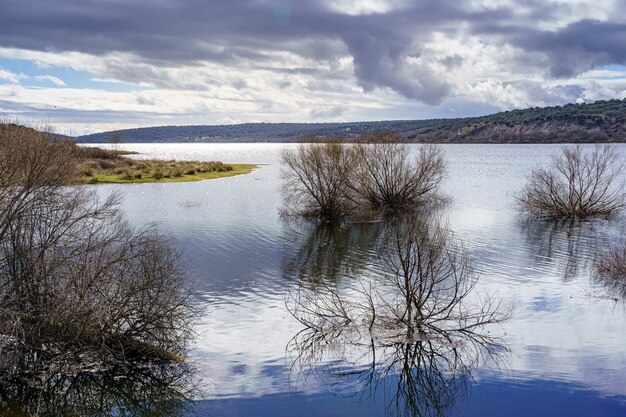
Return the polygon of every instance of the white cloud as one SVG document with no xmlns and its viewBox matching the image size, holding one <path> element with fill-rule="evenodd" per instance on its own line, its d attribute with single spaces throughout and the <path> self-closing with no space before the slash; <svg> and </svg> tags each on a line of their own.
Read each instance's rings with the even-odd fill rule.
<svg viewBox="0 0 626 417">
<path fill-rule="evenodd" d="M 4 80 L 10 82 L 8 83 L 18 84 L 22 79 L 26 78 L 24 74 L 19 74 L 6 70 L 1 67 L 0 68 L 0 80 Z"/>
<path fill-rule="evenodd" d="M 391 11 L 400 9 L 408 4 L 408 0 L 327 0 L 326 3 L 330 10 L 340 13 L 344 13 L 350 15 L 357 15 L 378 14 L 387 13 Z"/>
<path fill-rule="evenodd" d="M 47 81 L 53 83 L 54 85 L 61 86 L 66 86 L 66 83 L 62 80 L 57 77 L 49 75 L 44 75 L 42 76 L 35 76 L 34 79 L 38 81 Z"/>
<path fill-rule="evenodd" d="M 575 101 L 623 97 L 626 91 L 626 71 L 592 70 L 570 78 L 554 80 L 549 73 L 545 52 L 529 52 L 517 47 L 498 30 L 478 30 L 460 16 L 450 23 L 444 19 L 430 27 L 427 20 L 413 33 L 403 17 L 404 8 L 415 8 L 415 3 L 407 0 L 325 0 L 326 8 L 341 15 L 338 21 L 353 26 L 344 33 L 335 26 L 335 35 L 325 37 L 309 26 L 292 37 L 280 35 L 280 40 L 256 28 L 269 38 L 236 51 L 239 33 L 235 31 L 225 43 L 192 39 L 209 56 L 220 55 L 216 59 L 206 58 L 160 60 L 140 56 L 141 48 L 135 53 L 114 51 L 105 52 L 41 51 L 0 47 L 0 57 L 34 62 L 40 69 L 61 68 L 83 72 L 94 82 L 93 88 L 76 88 L 70 76 L 60 79 L 50 75 L 32 76 L 36 80 L 66 88 L 30 87 L 19 84 L 27 76 L 0 69 L 0 79 L 9 82 L 0 86 L 0 107 L 36 117 L 43 114 L 82 131 L 112 128 L 163 124 L 212 123 L 355 120 L 407 117 L 442 117 L 459 108 L 458 117 L 473 106 L 485 109 L 507 109 Z M 557 0 L 536 1 L 474 0 L 460 1 L 462 8 L 450 0 L 433 7 L 433 19 L 446 15 L 449 7 L 454 13 L 494 13 L 494 22 L 478 19 L 484 25 L 499 24 L 502 31 L 519 26 L 532 31 L 553 30 L 583 19 L 608 19 L 617 11 L 615 1 Z M 361 30 L 360 25 L 379 19 L 400 23 L 401 28 L 376 26 L 376 31 Z M 248 32 L 242 31 L 242 39 L 252 42 Z M 118 84 L 116 91 L 108 83 Z M 369 36 L 373 42 L 362 42 Z"/>
</svg>

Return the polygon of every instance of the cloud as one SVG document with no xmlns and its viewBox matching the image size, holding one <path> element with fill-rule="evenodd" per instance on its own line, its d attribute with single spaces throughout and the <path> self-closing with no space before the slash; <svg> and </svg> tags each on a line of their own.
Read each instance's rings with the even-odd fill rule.
<svg viewBox="0 0 626 417">
<path fill-rule="evenodd" d="M 327 107 L 310 110 L 310 114 L 313 119 L 331 119 L 336 118 L 345 113 L 348 109 L 345 107 L 337 106 L 332 107 Z"/>
<path fill-rule="evenodd" d="M 229 2 L 211 3 L 189 0 L 173 2 L 133 1 L 86 2 L 74 0 L 60 0 L 53 5 L 43 0 L 8 1 L 0 21 L 0 45 L 19 49 L 61 52 L 69 51 L 98 56 L 135 57 L 119 62 L 109 59 L 106 78 L 119 78 L 156 86 L 188 89 L 203 88 L 211 79 L 179 77 L 173 68 L 211 63 L 241 68 L 270 67 L 278 63 L 281 70 L 293 68 L 296 61 L 333 63 L 347 56 L 352 58 L 357 82 L 367 91 L 377 88 L 389 88 L 408 98 L 436 105 L 449 94 L 449 86 L 440 80 L 428 64 L 410 61 L 415 43 L 427 40 L 432 30 L 463 18 L 479 18 L 463 8 L 457 0 L 444 0 L 430 4 L 396 1 L 371 0 L 367 2 L 341 1 L 314 2 L 233 0 Z M 162 24 L 163 17 L 167 15 L 167 24 Z"/>
<path fill-rule="evenodd" d="M 37 81 L 46 81 L 50 82 L 55 85 L 60 86 L 66 86 L 66 83 L 62 80 L 57 77 L 49 75 L 44 75 L 42 76 L 36 76 L 33 78 Z"/>
<path fill-rule="evenodd" d="M 142 115 L 137 123 L 179 120 L 207 123 L 218 120 L 271 121 L 323 119 L 341 116 L 376 118 L 393 116 L 393 109 L 407 118 L 450 113 L 444 109 L 457 108 L 472 113 L 471 103 L 478 109 L 502 109 L 622 96 L 626 90 L 622 76 L 600 69 L 610 64 L 626 64 L 626 49 L 621 46 L 626 36 L 626 18 L 617 1 L 595 0 L 442 0 L 435 2 L 400 0 L 231 0 L 227 2 L 124 0 L 6 0 L 0 18 L 0 57 L 35 62 L 40 72 L 24 75 L 65 88 L 59 89 L 23 86 L 16 88 L 24 76 L 0 67 L 0 79 L 9 82 L 11 96 L 4 83 L 3 109 L 12 108 L 35 115 L 55 106 L 65 106 L 80 120 L 105 120 L 116 111 L 120 120 L 127 114 Z M 47 69 L 60 68 L 87 73 L 89 79 L 116 83 L 125 91 L 75 87 L 72 78 Z"/>
<path fill-rule="evenodd" d="M 4 80 L 9 82 L 10 83 L 18 84 L 22 79 L 26 78 L 24 74 L 18 74 L 4 69 L 0 67 L 0 80 Z"/>
<path fill-rule="evenodd" d="M 554 30 L 540 30 L 516 27 L 508 29 L 502 29 L 502 35 L 506 42 L 528 53 L 539 53 L 543 58 L 538 64 L 546 69 L 550 76 L 554 78 L 567 78 L 609 64 L 626 64 L 626 48 L 624 48 L 624 39 L 626 39 L 626 23 L 610 22 L 584 19 Z"/>
</svg>

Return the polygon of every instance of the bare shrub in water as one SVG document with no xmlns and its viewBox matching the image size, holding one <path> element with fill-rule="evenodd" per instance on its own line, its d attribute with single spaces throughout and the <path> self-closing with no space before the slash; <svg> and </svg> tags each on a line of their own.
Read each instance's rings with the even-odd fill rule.
<svg viewBox="0 0 626 417">
<path fill-rule="evenodd" d="M 573 148 L 563 147 L 560 155 L 554 156 L 549 166 L 533 170 L 526 185 L 516 198 L 519 210 L 532 217 L 563 218 L 608 217 L 620 212 L 626 203 L 626 194 L 624 190 L 624 163 L 611 145 L 597 146 L 586 152 L 580 145 Z"/>
<path fill-rule="evenodd" d="M 297 149 L 287 148 L 282 153 L 283 194 L 285 199 L 285 213 L 318 218 L 324 221 L 334 221 L 349 218 L 368 218 L 383 212 L 397 212 L 413 210 L 428 203 L 439 202 L 444 199 L 437 191 L 443 178 L 445 165 L 441 148 L 434 145 L 422 146 L 416 160 L 410 159 L 408 145 L 398 142 L 400 138 L 391 131 L 361 136 L 355 144 L 316 140 L 298 145 Z"/>
<path fill-rule="evenodd" d="M 333 390 L 344 395 L 364 399 L 372 398 L 383 407 L 389 416 L 407 416 L 440 417 L 448 416 L 459 398 L 463 398 L 469 393 L 475 369 L 482 366 L 498 366 L 509 351 L 499 338 L 486 334 L 451 332 L 442 329 L 438 334 L 419 340 L 411 340 L 400 337 L 394 340 L 382 339 L 346 332 L 345 328 L 331 333 L 323 333 L 307 330 L 299 333 L 290 342 L 286 350 L 293 356 L 294 366 L 303 378 L 314 375 L 316 380 L 322 380 Z M 335 365 L 338 360 L 350 366 Z"/>
<path fill-rule="evenodd" d="M 97 369 L 99 365 L 146 359 L 164 361 L 176 360 L 184 351 L 194 313 L 184 286 L 184 277 L 178 254 L 170 249 L 160 236 L 147 232 L 137 232 L 123 220 L 118 210 L 116 198 L 99 199 L 85 187 L 64 187 L 74 163 L 64 143 L 53 142 L 44 134 L 30 129 L 0 128 L 0 156 L 0 311 L 0 372 L 4 375 L 23 374 L 44 368 L 50 372 L 61 372 L 68 366 L 88 364 Z"/>
<path fill-rule="evenodd" d="M 626 297 L 626 241 L 614 246 L 602 253 L 598 255 L 595 261 L 595 270 L 598 278 L 608 287 L 622 297 Z"/>
<path fill-rule="evenodd" d="M 442 225 L 436 218 L 422 215 L 411 215 L 398 221 L 385 242 L 385 268 L 389 271 L 383 284 L 381 298 L 385 299 L 381 312 L 387 319 L 405 326 L 410 335 L 415 328 L 418 332 L 425 332 L 451 324 L 460 330 L 469 331 L 475 327 L 498 321 L 498 306 L 489 298 L 480 303 L 470 299 L 478 279 L 469 256 L 461 244 L 454 239 L 450 230 Z M 395 299 L 387 299 L 387 294 L 394 294 Z"/>
<path fill-rule="evenodd" d="M 357 162 L 356 154 L 351 146 L 337 141 L 321 141 L 313 138 L 309 143 L 301 143 L 295 149 L 287 148 L 283 150 L 281 160 L 283 167 L 281 174 L 283 181 L 283 192 L 286 204 L 286 213 L 310 217 L 317 217 L 324 221 L 333 221 L 345 218 L 353 214 L 356 208 L 355 196 L 352 184 Z"/>
<path fill-rule="evenodd" d="M 435 145 L 424 145 L 420 147 L 419 154 L 415 159 L 410 158 L 408 144 L 402 143 L 400 136 L 396 133 L 388 131 L 360 136 L 357 148 L 359 159 L 359 170 L 355 178 L 359 194 L 375 208 L 393 212 L 406 211 L 442 198 L 436 193 L 445 173 L 445 163 L 442 149 Z"/>
</svg>

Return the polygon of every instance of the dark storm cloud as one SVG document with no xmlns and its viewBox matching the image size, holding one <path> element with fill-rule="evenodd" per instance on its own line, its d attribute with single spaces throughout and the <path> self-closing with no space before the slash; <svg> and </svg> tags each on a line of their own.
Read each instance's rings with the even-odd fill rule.
<svg viewBox="0 0 626 417">
<path fill-rule="evenodd" d="M 453 36 L 463 31 L 496 37 L 525 51 L 543 54 L 551 74 L 556 77 L 566 76 L 603 64 L 624 62 L 626 53 L 620 41 L 626 34 L 623 25 L 583 20 L 553 32 L 533 30 L 533 21 L 553 19 L 564 10 L 537 0 L 519 0 L 506 7 L 486 11 L 471 8 L 463 0 L 414 1 L 404 8 L 386 13 L 353 16 L 331 10 L 320 1 L 252 0 L 207 1 L 202 0 L 4 0 L 0 17 L 0 46 L 35 50 L 76 51 L 97 55 L 115 51 L 135 54 L 147 63 L 159 66 L 173 66 L 204 61 L 217 62 L 239 68 L 267 68 L 273 71 L 293 70 L 281 67 L 272 51 L 284 51 L 331 65 L 339 58 L 348 54 L 353 57 L 356 79 L 365 90 L 382 87 L 389 88 L 407 97 L 431 104 L 438 104 L 450 93 L 450 86 L 428 64 L 419 60 L 421 45 L 431 40 L 434 32 Z M 452 60 L 443 64 L 449 67 L 461 63 Z M 114 69 L 121 78 L 124 66 Z M 307 68 L 294 70 L 303 74 Z"/>
<path fill-rule="evenodd" d="M 556 31 L 517 31 L 510 39 L 510 43 L 527 51 L 544 53 L 547 58 L 547 63 L 551 75 L 556 78 L 569 77 L 603 65 L 614 64 L 626 64 L 626 24 L 588 20 L 581 20 Z"/>
<path fill-rule="evenodd" d="M 358 82 L 367 90 L 377 87 L 388 87 L 405 96 L 429 103 L 437 103 L 448 93 L 449 87 L 424 66 L 406 64 L 406 57 L 414 53 L 413 44 L 429 37 L 434 28 L 445 29 L 447 22 L 468 18 L 470 14 L 461 8 L 458 1 L 421 2 L 405 10 L 384 14 L 352 16 L 331 11 L 318 1 L 270 1 L 250 0 L 216 1 L 194 0 L 174 1 L 60 0 L 53 2 L 46 0 L 5 0 L 0 18 L 0 45 L 34 50 L 77 51 L 98 55 L 113 51 L 126 52 L 138 55 L 151 64 L 164 65 L 192 64 L 196 61 L 213 61 L 242 68 L 270 66 L 275 58 L 270 51 L 287 51 L 313 60 L 330 63 L 347 54 L 352 55 Z M 120 76 L 124 68 L 115 68 L 115 75 Z M 134 81 L 137 74 L 129 74 Z"/>
</svg>

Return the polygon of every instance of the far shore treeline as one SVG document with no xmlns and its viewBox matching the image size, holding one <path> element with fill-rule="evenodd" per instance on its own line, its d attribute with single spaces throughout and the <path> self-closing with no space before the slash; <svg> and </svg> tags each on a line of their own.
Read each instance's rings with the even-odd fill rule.
<svg viewBox="0 0 626 417">
<path fill-rule="evenodd" d="M 539 107 L 501 112 L 486 116 L 452 119 L 405 120 L 333 123 L 251 123 L 228 125 L 165 126 L 130 129 L 74 137 L 78 143 L 106 143 L 110 142 L 151 143 L 186 142 L 190 143 L 255 142 L 300 142 L 308 136 L 342 138 L 349 141 L 361 135 L 383 130 L 396 131 L 405 141 L 423 143 L 581 143 L 626 142 L 626 100 L 615 99 L 585 104 L 568 104 L 561 106 Z"/>
</svg>

